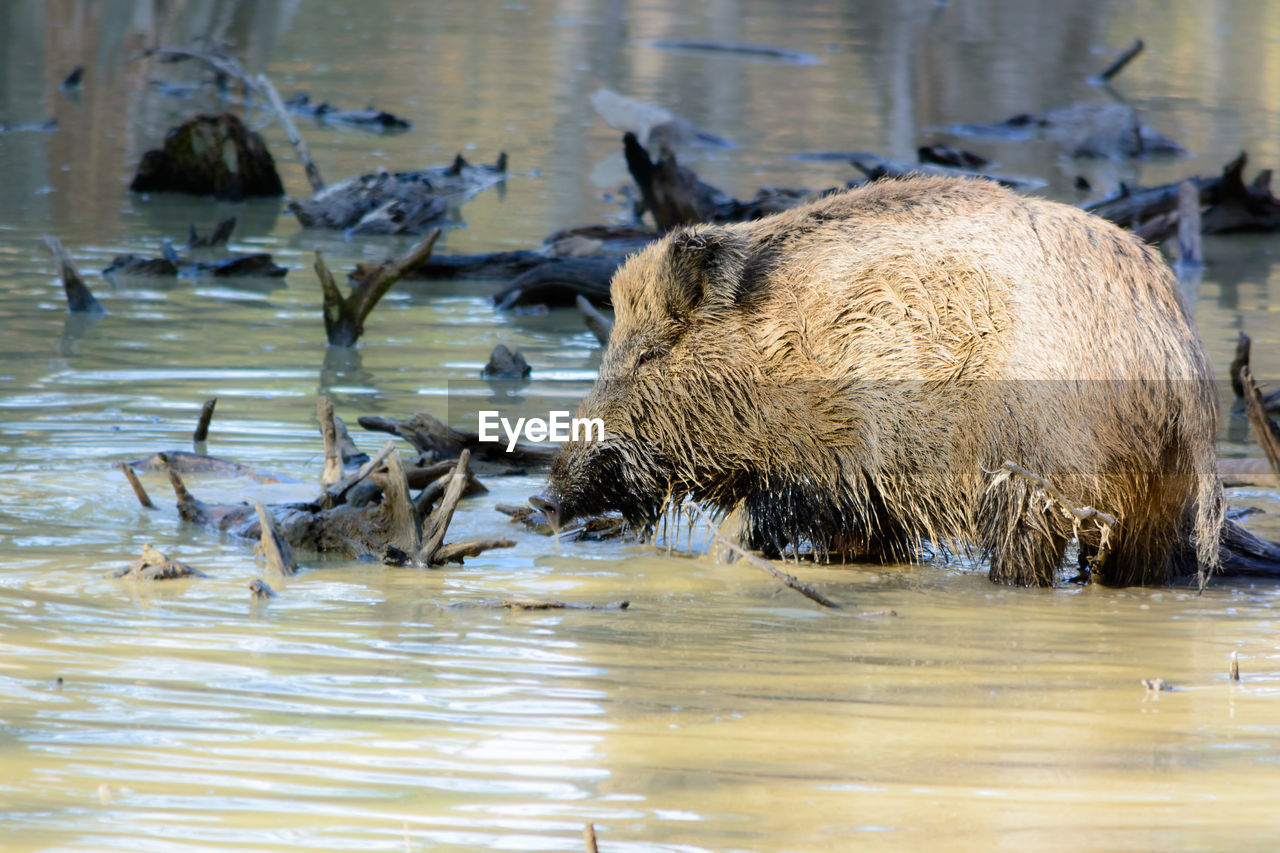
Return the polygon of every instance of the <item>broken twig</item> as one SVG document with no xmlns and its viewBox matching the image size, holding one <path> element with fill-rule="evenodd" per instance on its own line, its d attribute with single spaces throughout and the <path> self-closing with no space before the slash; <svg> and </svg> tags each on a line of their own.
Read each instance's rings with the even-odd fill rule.
<svg viewBox="0 0 1280 853">
<path fill-rule="evenodd" d="M 793 589 L 822 606 L 834 609 L 842 609 L 840 606 L 788 573 L 778 569 L 765 559 L 745 549 L 727 537 L 723 533 L 702 507 L 695 502 L 689 501 L 685 505 L 698 513 L 706 522 L 715 541 L 732 551 L 752 565 L 766 572 L 780 581 L 788 587 Z"/>
<path fill-rule="evenodd" d="M 206 401 L 203 405 L 192 439 L 195 444 L 199 444 L 207 440 L 209 427 L 217 401 L 218 397 L 213 397 Z"/>
<path fill-rule="evenodd" d="M 138 478 L 130 466 L 126 463 L 118 463 L 116 467 L 122 471 L 129 482 L 140 504 L 145 508 L 154 508 L 154 505 L 148 495 Z"/>
<path fill-rule="evenodd" d="M 1143 51 L 1145 45 L 1141 38 L 1136 38 L 1132 44 L 1118 55 L 1114 61 L 1098 74 L 1096 79 L 1100 82 L 1105 83 L 1109 82 L 1116 76 L 1134 59 Z"/>
</svg>

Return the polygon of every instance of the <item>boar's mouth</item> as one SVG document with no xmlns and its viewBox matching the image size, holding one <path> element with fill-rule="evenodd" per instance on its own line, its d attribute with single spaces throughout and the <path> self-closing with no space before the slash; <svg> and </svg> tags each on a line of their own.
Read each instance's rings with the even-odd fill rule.
<svg viewBox="0 0 1280 853">
<path fill-rule="evenodd" d="M 599 447 L 588 451 L 566 447 L 553 465 L 547 484 L 541 493 L 530 498 L 529 504 L 544 514 L 553 528 L 560 529 L 576 519 L 611 511 L 620 512 L 630 525 L 643 534 L 652 528 L 669 500 L 671 490 L 665 479 L 654 475 L 662 469 L 650 460 L 640 465 L 632 454 L 624 454 L 616 447 Z"/>
</svg>

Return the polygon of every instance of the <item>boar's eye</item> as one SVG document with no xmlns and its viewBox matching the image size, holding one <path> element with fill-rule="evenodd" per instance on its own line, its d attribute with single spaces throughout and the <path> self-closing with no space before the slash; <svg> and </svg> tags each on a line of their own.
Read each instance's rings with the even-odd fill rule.
<svg viewBox="0 0 1280 853">
<path fill-rule="evenodd" d="M 659 350 L 651 348 L 642 351 L 637 358 L 635 368 L 638 373 L 641 369 L 646 365 L 655 360 L 660 354 Z"/>
</svg>

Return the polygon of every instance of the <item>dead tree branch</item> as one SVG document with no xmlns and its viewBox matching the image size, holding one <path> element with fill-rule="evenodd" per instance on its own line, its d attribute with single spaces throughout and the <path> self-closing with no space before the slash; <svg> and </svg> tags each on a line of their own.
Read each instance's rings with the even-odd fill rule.
<svg viewBox="0 0 1280 853">
<path fill-rule="evenodd" d="M 705 520 L 715 541 L 733 552 L 753 566 L 762 570 L 821 606 L 833 609 L 841 609 L 841 606 L 833 602 L 817 591 L 788 573 L 778 569 L 765 559 L 745 549 L 725 535 L 701 506 L 694 502 L 690 501 L 685 504 Z"/>
<path fill-rule="evenodd" d="M 441 233 L 438 228 L 410 249 L 402 258 L 381 264 L 352 286 L 350 295 L 343 297 L 319 250 L 316 251 L 315 270 L 323 290 L 325 327 L 329 346 L 352 347 L 363 332 L 363 322 L 386 292 L 410 271 L 425 262 Z"/>
</svg>

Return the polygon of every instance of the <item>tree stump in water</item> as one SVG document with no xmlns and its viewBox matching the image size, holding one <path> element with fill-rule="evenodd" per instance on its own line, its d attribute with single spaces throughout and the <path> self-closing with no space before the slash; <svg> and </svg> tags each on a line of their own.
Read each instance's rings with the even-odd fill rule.
<svg viewBox="0 0 1280 853">
<path fill-rule="evenodd" d="M 180 192 L 236 201 L 249 197 L 283 196 L 284 190 L 272 157 L 260 135 L 246 128 L 239 118 L 230 113 L 197 116 L 170 130 L 166 135 L 162 149 L 149 151 L 144 154 L 130 188 L 134 192 Z"/>
</svg>

